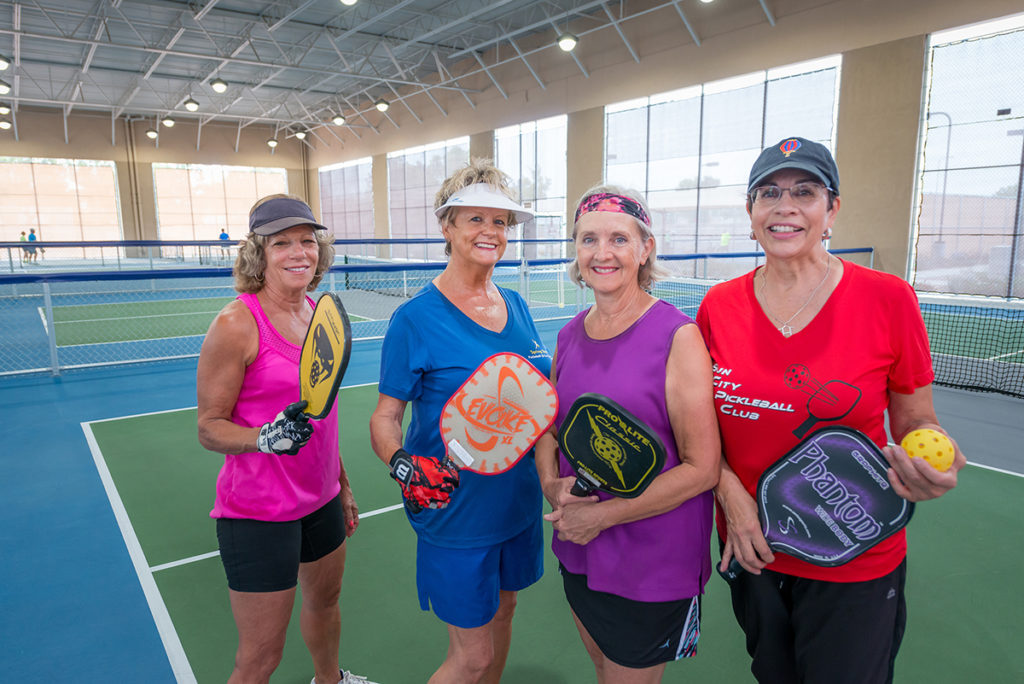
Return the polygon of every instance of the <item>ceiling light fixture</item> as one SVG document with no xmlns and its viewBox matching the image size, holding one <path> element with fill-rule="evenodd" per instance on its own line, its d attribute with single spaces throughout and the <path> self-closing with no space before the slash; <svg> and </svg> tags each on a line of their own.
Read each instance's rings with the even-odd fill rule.
<svg viewBox="0 0 1024 684">
<path fill-rule="evenodd" d="M 374 104 L 377 110 L 381 112 L 385 112 L 389 109 L 390 105 L 388 101 L 380 97 Z"/>
<path fill-rule="evenodd" d="M 183 105 L 185 109 L 191 112 L 197 112 L 200 106 L 198 102 L 191 97 L 190 97 L 184 101 Z"/>
<path fill-rule="evenodd" d="M 4 103 L 0 103 L 0 115 L 7 115 L 11 113 L 11 108 L 8 104 Z"/>
<path fill-rule="evenodd" d="M 345 124 L 346 120 L 344 116 L 339 113 L 332 118 L 332 122 L 337 126 L 341 126 Z"/>
<path fill-rule="evenodd" d="M 161 122 L 164 126 L 170 128 L 174 126 L 176 122 L 172 117 L 168 116 L 162 119 Z"/>
<path fill-rule="evenodd" d="M 271 138 L 267 139 L 266 143 L 271 149 L 275 148 L 279 144 L 277 139 L 275 138 Z"/>
<path fill-rule="evenodd" d="M 576 46 L 578 42 L 578 38 L 573 34 L 566 32 L 558 37 L 557 42 L 560 49 L 566 52 L 571 52 Z"/>
<path fill-rule="evenodd" d="M 700 1 L 704 4 L 709 4 L 715 0 L 702 0 Z"/>
<path fill-rule="evenodd" d="M 12 122 L 5 118 L 0 119 L 0 129 L 5 130 L 9 130 L 12 126 Z"/>
<path fill-rule="evenodd" d="M 11 90 L 10 84 L 5 81 L 0 80 L 0 95 L 4 95 L 8 94 Z"/>
<path fill-rule="evenodd" d="M 341 4 L 345 5 L 346 6 L 352 6 L 356 4 L 358 0 L 340 0 Z"/>
<path fill-rule="evenodd" d="M 11 64 L 9 59 L 6 56 L 0 55 L 0 71 L 7 70 Z"/>
<path fill-rule="evenodd" d="M 300 140 L 304 140 L 305 139 L 307 134 L 304 130 L 300 130 L 295 133 L 295 137 Z"/>
<path fill-rule="evenodd" d="M 214 80 L 210 82 L 210 85 L 213 90 L 218 93 L 223 93 L 227 90 L 228 86 L 227 82 L 219 78 L 215 78 Z"/>
<path fill-rule="evenodd" d="M 153 128 L 148 128 L 145 132 L 146 136 L 151 139 L 156 139 L 159 134 L 157 130 Z"/>
</svg>

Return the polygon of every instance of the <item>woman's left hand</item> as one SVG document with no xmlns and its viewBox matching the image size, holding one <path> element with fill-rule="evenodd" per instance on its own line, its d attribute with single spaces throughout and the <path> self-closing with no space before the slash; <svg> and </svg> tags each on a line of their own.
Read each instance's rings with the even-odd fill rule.
<svg viewBox="0 0 1024 684">
<path fill-rule="evenodd" d="M 359 524 L 359 511 L 350 486 L 344 482 L 340 493 L 346 524 L 345 532 L 347 537 L 351 537 L 355 532 Z"/>
<path fill-rule="evenodd" d="M 922 458 L 911 459 L 900 445 L 886 445 L 882 450 L 891 467 L 888 472 L 888 478 L 896 494 L 907 500 L 915 502 L 937 498 L 955 487 L 957 483 L 957 473 L 967 463 L 966 458 L 954 441 L 955 456 L 952 466 L 946 471 L 939 471 Z"/>
<path fill-rule="evenodd" d="M 578 503 L 571 503 L 560 507 L 545 515 L 544 519 L 552 523 L 554 528 L 558 533 L 559 540 L 566 541 L 581 545 L 589 543 L 601 532 L 609 526 L 604 520 L 601 503 L 595 499 L 582 500 Z"/>
</svg>

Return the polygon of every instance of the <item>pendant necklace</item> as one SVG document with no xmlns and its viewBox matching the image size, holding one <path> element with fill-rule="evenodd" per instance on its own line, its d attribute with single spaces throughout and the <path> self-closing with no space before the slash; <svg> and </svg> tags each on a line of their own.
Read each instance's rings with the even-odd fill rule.
<svg viewBox="0 0 1024 684">
<path fill-rule="evenodd" d="M 827 265 L 825 273 L 822 279 L 809 295 L 807 299 L 791 317 L 777 327 L 784 337 L 790 337 L 794 332 L 792 326 L 789 325 L 810 303 L 827 280 L 829 276 L 831 265 L 831 256 L 827 256 Z M 767 298 L 765 294 L 765 287 L 767 279 L 767 271 L 764 270 L 760 290 L 762 301 L 762 305 L 769 318 L 776 322 L 781 320 L 771 312 L 767 305 Z"/>
</svg>

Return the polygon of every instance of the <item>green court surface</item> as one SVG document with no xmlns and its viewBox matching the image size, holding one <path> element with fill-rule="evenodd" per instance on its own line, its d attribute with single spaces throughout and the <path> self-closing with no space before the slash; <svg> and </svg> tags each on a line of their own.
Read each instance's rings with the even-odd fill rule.
<svg viewBox="0 0 1024 684">
<path fill-rule="evenodd" d="M 1019 646 L 1019 624 L 1024 598 L 1005 588 L 1015 586 L 1024 557 L 1021 520 L 1014 503 L 1024 498 L 1024 478 L 975 466 L 963 470 L 958 488 L 939 501 L 919 505 L 908 529 L 911 550 L 908 587 L 909 625 L 897 666 L 896 682 L 960 683 L 970 681 L 1021 681 L 1024 676 L 1024 652 Z M 221 458 L 197 444 L 195 408 L 88 424 L 96 445 L 96 458 L 108 467 L 117 493 L 144 554 L 142 574 L 152 576 L 158 593 L 155 600 L 165 605 L 178 640 L 187 665 L 199 683 L 224 682 L 230 671 L 236 640 L 223 571 L 217 556 L 214 522 L 208 517 Z M 377 398 L 375 385 L 343 389 L 339 394 L 342 453 L 363 517 L 349 545 L 342 597 L 342 666 L 386 684 L 422 684 L 442 660 L 448 639 L 443 624 L 419 609 L 415 590 L 414 537 L 401 509 L 372 514 L 400 503 L 400 492 L 368 445 L 367 424 Z M 503 681 L 510 684 L 574 684 L 594 681 L 593 670 L 570 618 L 552 554 L 547 550 L 545 577 L 536 585 L 520 593 L 511 653 Z M 751 682 L 741 631 L 733 621 L 725 582 L 713 575 L 703 603 L 702 633 L 697 658 L 668 665 L 664 682 Z M 272 682 L 305 684 L 313 674 L 298 628 L 296 613 L 290 626 L 284 659 Z"/>
<path fill-rule="evenodd" d="M 170 338 L 205 334 L 215 315 L 235 297 L 215 297 L 208 298 L 168 299 L 147 301 L 53 306 L 53 316 L 58 346 L 107 343 Z M 349 316 L 352 321 L 367 320 L 356 316 Z"/>
<path fill-rule="evenodd" d="M 980 310 L 976 315 L 963 310 L 953 313 L 930 310 L 926 304 L 921 311 L 928 330 L 931 349 L 934 354 L 944 354 L 1012 363 L 1024 364 L 1024 318 L 1019 310 L 1008 310 L 1004 313 L 997 310 Z"/>
</svg>

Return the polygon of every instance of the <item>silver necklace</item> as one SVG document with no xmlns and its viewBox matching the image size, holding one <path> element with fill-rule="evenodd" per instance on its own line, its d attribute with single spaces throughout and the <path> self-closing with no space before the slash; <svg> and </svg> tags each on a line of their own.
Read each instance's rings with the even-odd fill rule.
<svg viewBox="0 0 1024 684">
<path fill-rule="evenodd" d="M 791 317 L 784 322 L 777 329 L 781 332 L 783 336 L 788 338 L 794 333 L 793 329 L 789 324 L 807 307 L 824 284 L 828 278 L 831 266 L 831 256 L 828 256 L 826 270 L 822 279 L 809 295 L 807 299 Z M 760 290 L 762 301 L 762 305 L 769 318 L 776 322 L 781 320 L 771 312 L 767 304 L 767 298 L 765 294 L 765 288 L 767 280 L 767 267 L 764 268 Z"/>
</svg>

